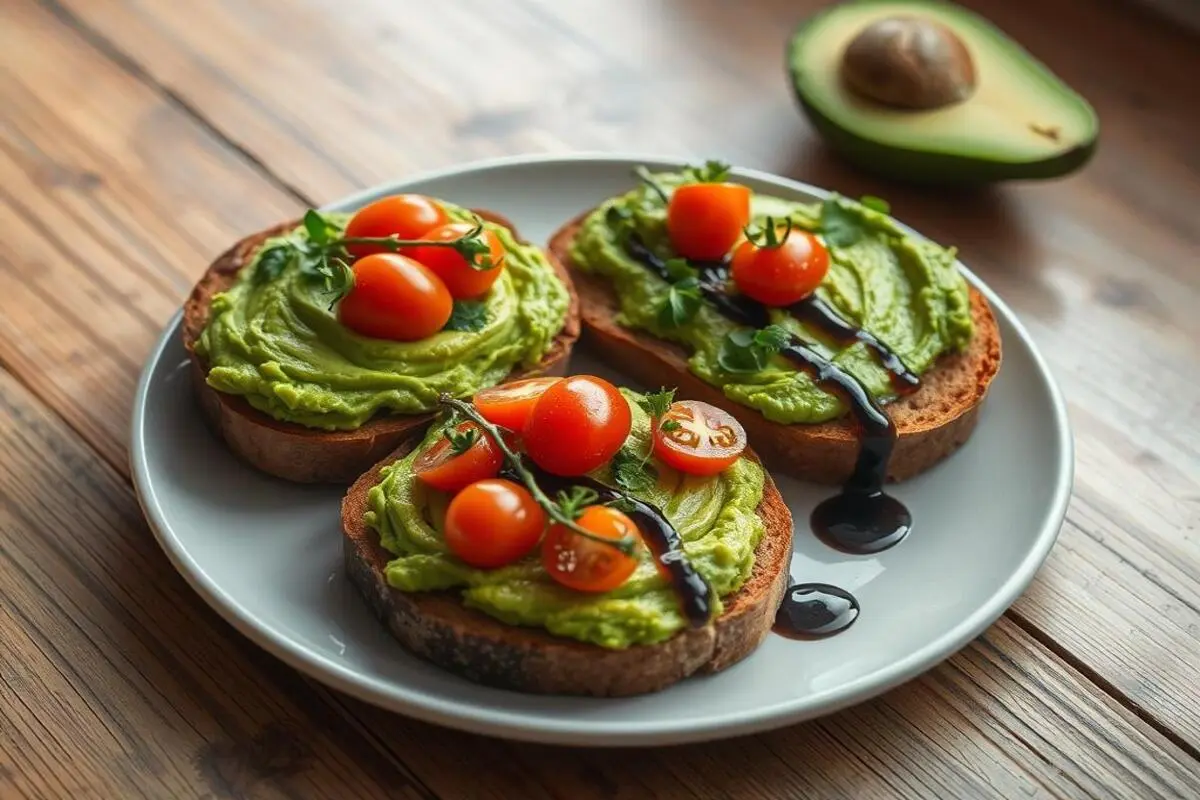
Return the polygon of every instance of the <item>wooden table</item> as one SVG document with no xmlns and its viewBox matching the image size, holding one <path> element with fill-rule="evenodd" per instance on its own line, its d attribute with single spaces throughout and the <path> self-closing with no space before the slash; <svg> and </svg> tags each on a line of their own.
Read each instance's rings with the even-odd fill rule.
<svg viewBox="0 0 1200 800">
<path fill-rule="evenodd" d="M 0 797 L 166 797 L 837 797 L 1200 796 L 1200 118 L 1200 41 L 1116 0 L 976 0 L 976 5 L 1093 101 L 1103 122 L 1102 148 L 1087 170 L 1065 181 L 976 192 L 919 191 L 869 178 L 834 159 L 794 108 L 781 69 L 786 35 L 818 2 L 467 0 L 425 3 L 385 0 L 281 2 L 109 0 L 2 0 L 0 13 L 0 613 Z M 1033 586 L 995 626 L 944 665 L 874 701 L 812 723 L 716 744 L 659 750 L 593 751 L 505 743 L 437 728 L 373 709 L 307 680 L 252 645 L 210 611 L 174 572 L 144 524 L 128 482 L 127 427 L 135 380 L 153 340 L 209 260 L 235 238 L 361 187 L 456 162 L 507 153 L 585 149 L 632 150 L 722 157 L 846 192 L 884 195 L 907 223 L 961 249 L 964 259 L 1022 315 L 1067 394 L 1077 446 L 1076 491 L 1058 544 Z"/>
</svg>

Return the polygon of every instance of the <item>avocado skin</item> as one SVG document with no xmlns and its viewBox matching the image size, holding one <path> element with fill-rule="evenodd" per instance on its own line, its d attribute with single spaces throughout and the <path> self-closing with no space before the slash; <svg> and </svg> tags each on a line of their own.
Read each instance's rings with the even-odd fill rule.
<svg viewBox="0 0 1200 800">
<path fill-rule="evenodd" d="M 1092 158 L 1098 143 L 1098 123 L 1090 140 L 1054 157 L 1038 161 L 1018 162 L 992 160 L 983 156 L 923 151 L 871 140 L 840 126 L 808 101 L 801 88 L 801 76 L 795 66 L 797 52 L 809 27 L 826 15 L 837 11 L 840 6 L 834 6 L 805 19 L 794 31 L 785 52 L 785 69 L 796 101 L 823 139 L 845 159 L 866 171 L 888 178 L 915 184 L 964 186 L 1020 180 L 1042 180 L 1064 176 L 1081 168 Z M 1020 53 L 1036 68 L 1046 68 L 1023 48 Z M 856 0 L 844 5 L 870 5 L 874 0 Z"/>
</svg>

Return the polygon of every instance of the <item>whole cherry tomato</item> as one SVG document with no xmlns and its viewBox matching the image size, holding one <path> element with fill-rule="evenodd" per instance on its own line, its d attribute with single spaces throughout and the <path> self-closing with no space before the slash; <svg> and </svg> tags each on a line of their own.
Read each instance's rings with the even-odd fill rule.
<svg viewBox="0 0 1200 800">
<path fill-rule="evenodd" d="M 672 246 L 683 257 L 700 260 L 718 260 L 723 258 L 738 241 L 750 219 L 751 190 L 743 185 L 731 183 L 692 183 L 678 187 L 671 196 L 667 210 L 667 228 Z"/>
<path fill-rule="evenodd" d="M 391 253 L 376 253 L 356 260 L 352 267 L 354 286 L 340 301 L 337 311 L 338 319 L 348 328 L 364 336 L 401 341 L 414 341 L 429 337 L 444 327 L 452 312 L 453 301 L 443 282 L 423 265 L 405 256 Z"/>
<path fill-rule="evenodd" d="M 447 247 L 421 246 L 414 248 L 410 254 L 441 278 L 455 299 L 476 298 L 486 293 L 499 277 L 504 267 L 505 251 L 498 237 L 485 228 L 480 234 L 488 248 L 488 253 L 476 255 L 471 262 L 455 249 Z M 466 223 L 450 223 L 434 229 L 420 237 L 426 241 L 442 242 L 453 241 L 472 231 L 476 226 Z M 486 264 L 490 264 L 489 268 L 481 268 Z"/>
<path fill-rule="evenodd" d="M 627 555 L 615 546 L 591 539 L 581 535 L 562 524 L 556 523 L 549 528 L 542 544 L 542 561 L 544 569 L 557 582 L 572 589 L 585 592 L 608 592 L 622 585 L 637 568 L 638 560 L 632 555 Z M 575 521 L 582 528 L 597 536 L 614 541 L 630 536 L 640 541 L 640 534 L 635 524 L 627 515 L 617 509 L 602 505 L 588 506 Z"/>
<path fill-rule="evenodd" d="M 526 452 L 535 464 L 550 473 L 563 476 L 577 476 L 591 471 L 608 462 L 620 448 L 629 434 L 632 422 L 632 414 L 627 400 L 611 383 L 598 377 L 579 375 L 562 379 L 545 390 L 534 404 L 524 427 L 524 443 Z"/>
<path fill-rule="evenodd" d="M 507 565 L 523 557 L 535 548 L 546 526 L 546 514 L 525 487 L 504 479 L 488 479 L 471 484 L 460 491 L 448 504 L 444 524 L 444 536 L 447 546 L 459 559 L 472 566 L 484 569 L 493 569 Z"/>
<path fill-rule="evenodd" d="M 419 239 L 435 228 L 448 223 L 449 217 L 441 206 L 429 197 L 418 194 L 400 194 L 379 199 L 358 210 L 347 225 L 343 236 L 350 238 L 366 237 L 375 238 L 395 236 L 401 239 Z M 375 253 L 390 252 L 386 247 L 374 244 L 350 244 L 346 249 L 353 256 L 357 258 Z M 410 255 L 408 247 L 397 252 Z"/>
<path fill-rule="evenodd" d="M 784 307 L 796 303 L 814 292 L 826 275 L 829 267 L 829 252 L 814 234 L 793 228 L 776 246 L 763 246 L 751 241 L 745 241 L 737 249 L 732 257 L 731 276 L 738 289 L 744 294 L 768 306 Z"/>
<path fill-rule="evenodd" d="M 711 475 L 721 472 L 736 461 L 747 445 L 746 433 L 740 423 L 724 410 L 700 401 L 680 401 L 672 404 L 667 414 L 654 424 L 653 453 L 664 463 L 682 472 L 698 475 Z"/>
</svg>

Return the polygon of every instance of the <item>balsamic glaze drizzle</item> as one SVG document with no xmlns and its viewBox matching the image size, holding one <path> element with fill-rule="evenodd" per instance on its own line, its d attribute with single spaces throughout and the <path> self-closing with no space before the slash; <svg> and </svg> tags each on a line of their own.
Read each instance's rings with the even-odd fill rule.
<svg viewBox="0 0 1200 800">
<path fill-rule="evenodd" d="M 666 570 L 685 616 L 692 627 L 702 627 L 710 622 L 714 605 L 713 591 L 710 585 L 692 566 L 682 550 L 682 540 L 675 528 L 657 507 L 585 476 L 567 478 L 550 474 L 529 463 L 527 465 L 544 491 L 551 494 L 575 486 L 584 486 L 597 492 L 602 503 L 621 499 L 629 505 L 624 511 L 637 526 L 653 555 Z"/>
<path fill-rule="evenodd" d="M 803 583 L 790 586 L 777 613 L 773 628 L 774 632 L 789 638 L 805 640 L 824 638 L 841 632 L 850 627 L 859 616 L 860 608 L 858 601 L 850 592 L 831 585 L 819 583 Z"/>
<path fill-rule="evenodd" d="M 830 546 L 854 554 L 874 553 L 900 542 L 911 529 L 911 516 L 902 503 L 882 491 L 896 439 L 896 429 L 888 415 L 857 378 L 831 361 L 794 334 L 780 354 L 796 364 L 822 386 L 845 399 L 861 431 L 860 449 L 852 472 L 841 493 L 822 502 L 813 511 L 810 521 L 815 533 Z M 861 342 L 879 356 L 881 365 L 888 370 L 893 385 L 901 395 L 919 388 L 920 378 L 906 368 L 900 358 L 875 337 L 843 320 L 828 304 L 813 295 L 787 310 L 837 343 Z M 699 273 L 700 293 L 723 315 L 735 323 L 760 329 L 771 322 L 766 306 L 745 296 L 727 293 L 728 269 L 725 261 L 691 261 Z M 626 244 L 628 255 L 665 280 L 671 280 L 665 261 L 647 247 L 637 235 L 629 235 Z"/>
</svg>

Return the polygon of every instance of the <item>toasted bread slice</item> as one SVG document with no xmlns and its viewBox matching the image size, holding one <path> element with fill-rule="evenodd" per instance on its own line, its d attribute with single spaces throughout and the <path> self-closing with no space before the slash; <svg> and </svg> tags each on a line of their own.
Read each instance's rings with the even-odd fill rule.
<svg viewBox="0 0 1200 800">
<path fill-rule="evenodd" d="M 766 530 L 756 552 L 752 575 L 737 593 L 724 599 L 725 613 L 704 628 L 686 630 L 661 643 L 616 650 L 553 635 L 541 629 L 508 625 L 464 605 L 456 591 L 402 592 L 387 584 L 384 569 L 392 557 L 380 544 L 378 534 L 364 523 L 370 488 L 379 482 L 381 468 L 406 454 L 420 439 L 416 436 L 354 483 L 342 504 L 345 567 L 347 574 L 383 624 L 411 653 L 480 684 L 533 693 L 615 697 L 658 691 L 689 676 L 721 671 L 748 656 L 769 632 L 787 586 L 792 540 L 792 518 L 769 474 L 757 512 L 764 521 Z"/>
<path fill-rule="evenodd" d="M 209 365 L 194 351 L 196 341 L 207 324 L 212 297 L 232 286 L 242 268 L 266 239 L 287 232 L 300 224 L 299 220 L 285 223 L 244 238 L 215 260 L 195 287 L 184 305 L 182 332 L 184 344 L 191 360 L 194 387 L 208 422 L 235 453 L 257 469 L 293 482 L 349 484 L 412 433 L 422 431 L 433 418 L 433 414 L 378 416 L 357 429 L 348 431 L 325 431 L 277 420 L 251 406 L 244 397 L 219 392 L 205 383 Z M 534 368 L 514 371 L 509 380 L 537 374 L 564 374 L 569 354 L 580 332 L 578 299 L 566 270 L 552 255 L 548 257 L 557 274 L 567 287 L 570 299 L 564 325 L 544 357 Z M 517 231 L 510 221 L 494 212 L 475 210 L 483 218 Z"/>
<path fill-rule="evenodd" d="M 681 346 L 616 324 L 619 302 L 609 282 L 571 267 L 570 246 L 589 210 L 557 231 L 550 240 L 548 251 L 569 268 L 579 297 L 585 344 L 635 379 L 649 386 L 675 385 L 681 398 L 701 400 L 725 409 L 741 422 L 751 442 L 770 468 L 803 480 L 831 484 L 843 483 L 851 476 L 859 448 L 859 437 L 853 419 L 845 418 L 817 424 L 782 424 L 770 421 L 756 410 L 727 399 L 721 390 L 691 373 L 687 366 L 688 352 Z M 885 406 L 899 434 L 887 473 L 890 480 L 898 481 L 913 477 L 951 454 L 970 437 L 988 388 L 1001 363 L 1000 331 L 986 299 L 972 286 L 970 301 L 975 333 L 965 352 L 943 356 L 921 379 L 922 385 L 916 392 Z"/>
</svg>

